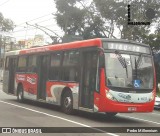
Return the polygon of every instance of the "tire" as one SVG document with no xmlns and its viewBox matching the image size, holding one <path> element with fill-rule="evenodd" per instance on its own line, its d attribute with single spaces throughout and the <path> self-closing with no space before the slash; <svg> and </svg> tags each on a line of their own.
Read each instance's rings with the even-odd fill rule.
<svg viewBox="0 0 160 136">
<path fill-rule="evenodd" d="M 68 92 L 65 92 L 62 98 L 62 104 L 61 102 L 62 111 L 67 114 L 72 114 L 73 112 L 73 100 L 71 92 L 67 91 Z"/>
<path fill-rule="evenodd" d="M 22 86 L 18 86 L 17 93 L 17 99 L 19 102 L 23 102 L 24 100 L 23 91 L 23 87 Z"/>
<path fill-rule="evenodd" d="M 106 117 L 113 117 L 118 113 L 114 112 L 106 112 L 105 115 L 106 113 Z"/>
</svg>

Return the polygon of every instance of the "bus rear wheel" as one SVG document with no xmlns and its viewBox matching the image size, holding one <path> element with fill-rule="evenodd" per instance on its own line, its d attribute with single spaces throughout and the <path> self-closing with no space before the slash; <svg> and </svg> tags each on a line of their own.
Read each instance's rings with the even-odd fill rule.
<svg viewBox="0 0 160 136">
<path fill-rule="evenodd" d="M 17 99 L 19 102 L 23 102 L 24 101 L 23 92 L 23 87 L 22 86 L 18 86 L 17 92 L 18 90 L 17 95 Z"/>
<path fill-rule="evenodd" d="M 72 114 L 73 112 L 73 101 L 71 92 L 67 92 L 69 91 L 65 92 L 62 98 L 62 105 L 61 105 L 62 107 L 62 111 L 67 114 Z"/>
<path fill-rule="evenodd" d="M 106 117 L 113 117 L 118 113 L 114 112 L 106 112 L 105 115 L 106 113 Z"/>
</svg>

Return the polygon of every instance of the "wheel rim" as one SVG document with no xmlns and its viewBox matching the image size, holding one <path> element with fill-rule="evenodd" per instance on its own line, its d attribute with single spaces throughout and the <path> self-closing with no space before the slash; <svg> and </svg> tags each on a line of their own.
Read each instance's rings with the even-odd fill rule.
<svg viewBox="0 0 160 136">
<path fill-rule="evenodd" d="M 19 100 L 22 100 L 22 92 L 20 91 L 18 95 Z"/>
<path fill-rule="evenodd" d="M 64 105 L 67 109 L 68 108 L 71 106 L 71 98 L 70 97 L 66 97 L 64 100 Z"/>
</svg>

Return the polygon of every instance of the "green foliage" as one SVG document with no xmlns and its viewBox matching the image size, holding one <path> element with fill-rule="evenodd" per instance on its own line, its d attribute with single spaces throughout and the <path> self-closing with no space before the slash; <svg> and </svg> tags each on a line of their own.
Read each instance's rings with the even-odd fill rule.
<svg viewBox="0 0 160 136">
<path fill-rule="evenodd" d="M 6 38 L 3 36 L 2 36 L 1 32 L 11 32 L 9 31 L 13 30 L 14 26 L 14 24 L 12 20 L 4 18 L 3 14 L 1 12 L 0 15 L 0 60 L 2 55 L 1 54 L 2 51 L 1 51 L 3 47 L 4 50 L 5 46 Z"/>
<path fill-rule="evenodd" d="M 78 35 L 82 36 L 85 39 L 93 38 L 98 37 L 104 37 L 115 38 L 114 34 L 115 30 L 119 29 L 119 34 L 121 39 L 125 39 L 132 40 L 145 43 L 150 45 L 153 49 L 157 50 L 160 48 L 158 44 L 159 42 L 160 26 L 158 26 L 160 21 L 160 8 L 158 1 L 153 2 L 144 0 L 139 1 L 135 0 L 130 1 L 130 4 L 132 8 L 132 12 L 131 17 L 132 21 L 147 22 L 147 21 L 151 22 L 151 26 L 143 25 L 128 25 L 128 5 L 127 1 L 107 0 L 92 0 L 90 4 L 86 4 L 84 0 L 54 0 L 56 4 L 57 10 L 56 19 L 57 17 L 57 23 L 65 33 L 65 34 Z M 145 13 L 148 8 L 151 8 L 155 10 L 155 16 L 156 17 L 151 20 L 148 19 L 145 15 Z M 152 28 L 152 24 L 157 25 L 155 32 L 151 32 Z"/>
<path fill-rule="evenodd" d="M 82 22 L 84 18 L 84 13 L 86 13 L 82 10 L 75 8 L 77 7 L 72 7 L 63 14 L 59 13 L 57 13 L 56 17 L 58 25 L 59 25 L 66 34 L 74 34 L 78 31 L 79 31 L 80 28 L 84 26 L 81 25 L 84 25 L 80 22 Z M 73 12 L 70 12 L 71 11 Z"/>
<path fill-rule="evenodd" d="M 101 13 L 102 17 L 103 18 L 104 18 L 110 22 L 110 25 L 114 24 L 119 30 L 120 32 L 120 38 L 124 39 L 135 40 L 139 42 L 145 42 L 143 38 L 147 38 L 148 35 L 149 37 L 150 27 L 151 26 L 140 25 L 134 26 L 128 25 L 128 6 L 127 8 L 128 3 L 125 3 L 125 1 L 120 2 L 112 0 L 93 0 L 95 3 L 97 10 Z M 132 21 L 137 22 L 145 22 L 149 21 L 152 23 L 158 23 L 159 17 L 159 12 L 160 8 L 158 3 L 151 3 L 151 1 L 141 0 L 142 1 L 138 1 L 134 0 L 136 1 L 130 1 L 131 9 L 131 17 Z M 145 12 L 148 8 L 152 8 L 156 11 L 156 15 L 154 19 L 152 20 L 148 20 L 145 16 Z"/>
<path fill-rule="evenodd" d="M 13 30 L 14 26 L 14 24 L 12 20 L 4 18 L 2 13 L 0 13 L 0 31 L 8 32 L 12 30 Z"/>
<path fill-rule="evenodd" d="M 78 9 L 76 6 L 75 8 L 76 0 L 55 0 L 56 6 L 58 10 L 57 14 L 56 15 L 57 24 L 58 24 L 65 33 L 66 34 L 74 34 L 78 31 L 80 27 L 83 27 L 81 22 L 83 21 L 85 12 L 83 11 L 85 10 Z"/>
<path fill-rule="evenodd" d="M 152 48 L 154 51 L 155 52 L 159 51 L 160 49 L 160 33 L 156 33 L 154 34 L 150 34 L 144 38 L 144 43 L 149 44 Z"/>
<path fill-rule="evenodd" d="M 82 37 L 84 38 L 82 39 L 87 39 L 97 37 L 106 37 L 104 33 L 101 31 L 103 31 L 104 21 L 96 14 L 94 12 L 95 8 L 93 3 L 88 6 L 85 5 L 83 0 L 66 0 L 68 1 L 60 0 L 54 0 L 56 4 L 57 10 L 56 18 L 57 22 L 57 23 L 65 33 L 65 35 L 78 35 Z M 77 6 L 78 5 L 80 6 Z"/>
</svg>

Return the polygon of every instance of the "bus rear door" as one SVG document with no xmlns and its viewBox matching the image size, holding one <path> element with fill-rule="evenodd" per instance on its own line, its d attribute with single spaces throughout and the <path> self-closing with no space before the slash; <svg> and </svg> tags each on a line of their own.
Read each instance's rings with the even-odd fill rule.
<svg viewBox="0 0 160 136">
<path fill-rule="evenodd" d="M 15 57 L 9 57 L 5 60 L 9 62 L 5 62 L 7 63 L 5 64 L 9 66 L 6 66 L 5 70 L 3 74 L 4 74 L 4 78 L 2 79 L 4 79 L 3 83 L 4 83 L 3 87 L 4 86 L 3 90 L 7 93 L 12 94 L 14 94 L 15 86 L 15 75 L 17 63 L 17 58 Z"/>
<path fill-rule="evenodd" d="M 42 56 L 38 56 L 38 86 L 37 95 L 37 99 L 42 100 L 46 100 L 46 82 L 48 78 L 49 61 L 50 58 L 49 55 L 40 55 Z"/>
</svg>

